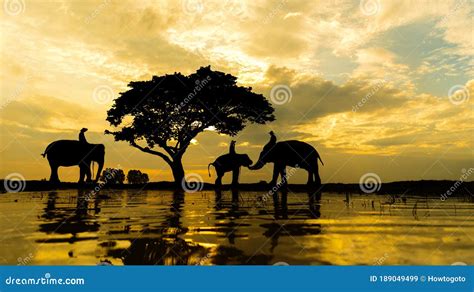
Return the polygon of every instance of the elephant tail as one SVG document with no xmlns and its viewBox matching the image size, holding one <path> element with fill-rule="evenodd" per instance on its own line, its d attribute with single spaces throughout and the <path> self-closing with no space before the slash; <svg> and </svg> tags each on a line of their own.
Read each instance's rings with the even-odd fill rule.
<svg viewBox="0 0 474 292">
<path fill-rule="evenodd" d="M 318 153 L 318 158 L 322 165 L 324 166 L 324 164 L 319 154 Z"/>
<path fill-rule="evenodd" d="M 317 157 L 316 158 L 316 163 L 318 163 L 318 160 L 321 161 L 321 164 L 324 165 L 324 163 L 322 159 L 321 158 L 321 154 L 320 156 L 318 152 L 316 152 Z"/>
<path fill-rule="evenodd" d="M 211 165 L 214 166 L 214 163 L 210 163 L 208 166 L 208 171 L 209 177 L 211 177 L 210 168 Z"/>
<path fill-rule="evenodd" d="M 41 154 L 41 156 L 46 157 L 46 156 L 48 152 L 51 148 L 56 142 L 52 142 L 54 143 L 49 144 L 46 148 L 44 152 L 44 153 Z"/>
</svg>

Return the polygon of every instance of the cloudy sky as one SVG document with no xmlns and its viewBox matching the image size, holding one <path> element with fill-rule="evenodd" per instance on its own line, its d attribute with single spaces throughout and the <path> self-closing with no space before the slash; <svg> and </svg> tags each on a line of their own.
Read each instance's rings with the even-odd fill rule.
<svg viewBox="0 0 474 292">
<path fill-rule="evenodd" d="M 48 162 L 39 155 L 51 141 L 59 139 L 77 139 L 79 128 L 88 127 L 87 136 L 90 142 L 106 144 L 106 166 L 141 170 L 149 173 L 151 180 L 172 180 L 170 169 L 159 157 L 151 156 L 103 134 L 110 127 L 105 120 L 106 112 L 120 92 L 126 90 L 128 81 L 149 79 L 154 75 L 178 72 L 188 74 L 205 65 L 237 76 L 240 84 L 250 86 L 270 99 L 274 106 L 277 120 L 271 124 L 247 127 L 237 138 L 237 151 L 247 153 L 255 160 L 270 131 L 274 130 L 280 140 L 297 139 L 310 143 L 318 149 L 325 163 L 321 170 L 322 182 L 357 182 L 364 173 L 375 173 L 384 181 L 431 179 L 459 179 L 464 170 L 474 166 L 474 123 L 473 28 L 474 2 L 470 0 L 446 1 L 263 1 L 131 1 L 115 0 L 93 1 L 54 1 L 4 0 L 0 23 L 1 54 L 0 147 L 0 177 L 19 172 L 27 179 L 49 178 Z M 207 174 L 207 164 L 227 151 L 230 138 L 208 131 L 199 135 L 184 157 L 186 172 L 200 174 L 206 181 L 213 181 Z M 243 182 L 269 180 L 272 169 L 269 165 L 258 171 L 243 170 Z M 62 168 L 59 174 L 62 180 L 77 181 L 78 168 Z M 304 182 L 307 176 L 299 171 L 289 181 Z"/>
</svg>

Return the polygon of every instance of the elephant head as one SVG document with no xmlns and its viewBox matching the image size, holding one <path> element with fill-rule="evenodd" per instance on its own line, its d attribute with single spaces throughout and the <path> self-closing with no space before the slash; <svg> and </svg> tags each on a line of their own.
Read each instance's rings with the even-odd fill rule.
<svg viewBox="0 0 474 292">
<path fill-rule="evenodd" d="M 254 170 L 258 170 L 262 168 L 266 163 L 271 162 L 273 161 L 272 156 L 273 158 L 272 148 L 274 147 L 267 147 L 270 145 L 266 145 L 261 152 L 258 160 L 253 166 L 249 166 L 249 169 Z"/>
<path fill-rule="evenodd" d="M 246 154 L 240 154 L 239 157 L 239 164 L 246 167 L 250 167 L 252 164 L 253 163 L 249 156 Z"/>
<path fill-rule="evenodd" d="M 102 144 L 90 144 L 92 147 L 91 151 L 89 155 L 91 161 L 94 161 L 98 163 L 98 167 L 96 176 L 95 180 L 96 182 L 98 181 L 104 165 L 105 151 L 105 146 Z"/>
</svg>

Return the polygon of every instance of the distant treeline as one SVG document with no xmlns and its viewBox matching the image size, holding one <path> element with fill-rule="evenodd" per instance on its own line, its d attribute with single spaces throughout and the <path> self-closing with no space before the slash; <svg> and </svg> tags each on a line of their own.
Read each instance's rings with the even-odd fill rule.
<svg viewBox="0 0 474 292">
<path fill-rule="evenodd" d="M 383 195 L 387 194 L 400 195 L 438 195 L 447 198 L 454 196 L 458 197 L 463 196 L 474 197 L 474 181 L 469 182 L 465 182 L 445 180 L 441 181 L 425 180 L 419 181 L 404 181 L 398 182 L 382 183 L 374 193 Z M 22 190 L 23 192 L 34 191 L 49 191 L 57 189 L 72 189 L 80 187 L 93 189 L 94 185 L 79 186 L 77 183 L 67 183 L 53 184 L 47 181 L 26 181 Z M 106 189 L 133 189 L 156 190 L 173 190 L 175 186 L 174 182 L 150 182 L 145 184 L 109 184 L 102 187 Z M 360 184 L 328 183 L 322 185 L 322 192 L 338 193 L 365 194 L 361 189 Z M 259 183 L 245 184 L 240 184 L 237 188 L 243 191 L 270 191 L 269 185 L 263 181 Z M 288 184 L 288 191 L 293 192 L 306 192 L 307 186 L 303 184 Z M 205 190 L 213 190 L 215 185 L 204 182 L 199 189 Z M 5 183 L 1 179 L 0 184 L 1 192 L 5 194 Z M 223 185 L 223 189 L 230 189 L 230 186 Z"/>
</svg>

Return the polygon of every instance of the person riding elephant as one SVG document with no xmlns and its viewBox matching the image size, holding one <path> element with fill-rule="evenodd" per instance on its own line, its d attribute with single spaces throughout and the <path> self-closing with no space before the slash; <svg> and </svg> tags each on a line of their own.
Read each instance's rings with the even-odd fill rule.
<svg viewBox="0 0 474 292">
<path fill-rule="evenodd" d="M 84 132 L 88 130 L 84 127 L 79 134 L 79 141 L 75 140 L 58 140 L 51 143 L 47 146 L 42 156 L 47 158 L 51 169 L 50 182 L 59 182 L 58 169 L 61 166 L 79 166 L 80 170 L 79 183 L 84 182 L 84 177 L 89 183 L 92 179 L 91 176 L 92 176 L 90 168 L 92 162 L 98 162 L 98 168 L 95 181 L 98 181 L 104 165 L 105 153 L 105 146 L 102 144 L 90 144 L 85 139 Z"/>
<path fill-rule="evenodd" d="M 229 150 L 229 154 L 235 155 L 236 154 L 235 147 L 236 141 L 234 140 L 233 139 L 230 143 Z"/>
<path fill-rule="evenodd" d="M 253 163 L 247 154 L 239 154 L 235 152 L 235 145 L 236 141 L 231 141 L 229 149 L 229 153 L 220 156 L 213 162 L 208 165 L 208 169 L 209 177 L 211 177 L 210 168 L 211 164 L 215 168 L 217 176 L 215 183 L 217 187 L 222 185 L 222 178 L 226 172 L 232 171 L 232 185 L 234 186 L 238 185 L 240 170 L 241 166 L 249 167 Z"/>
<path fill-rule="evenodd" d="M 87 128 L 83 128 L 80 130 L 79 137 L 79 141 L 82 143 L 88 143 L 86 138 L 85 137 L 85 132 L 89 130 Z"/>
</svg>

